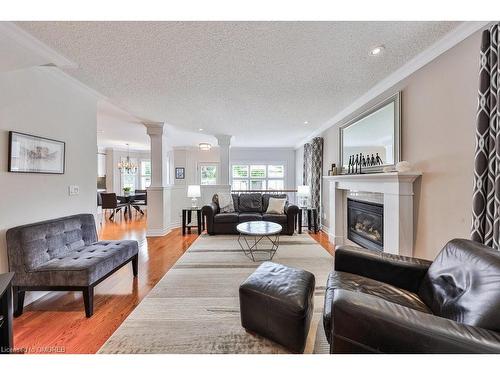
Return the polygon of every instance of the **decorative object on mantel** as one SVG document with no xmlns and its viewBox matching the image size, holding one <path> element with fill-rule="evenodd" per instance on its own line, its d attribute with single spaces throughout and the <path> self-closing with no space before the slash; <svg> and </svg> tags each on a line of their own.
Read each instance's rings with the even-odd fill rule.
<svg viewBox="0 0 500 375">
<path fill-rule="evenodd" d="M 185 168 L 183 167 L 176 167 L 175 170 L 175 178 L 178 179 L 184 179 L 185 177 Z"/>
<path fill-rule="evenodd" d="M 408 172 L 412 169 L 412 168 L 411 164 L 407 161 L 401 161 L 396 164 L 395 169 L 396 171 L 401 173 Z"/>
<path fill-rule="evenodd" d="M 64 174 L 65 164 L 65 142 L 27 134 L 11 131 L 10 130 L 9 135 L 8 166 L 8 172 L 31 173 Z"/>
<path fill-rule="evenodd" d="M 333 176 L 338 174 L 338 171 L 335 163 L 332 163 L 332 166 L 330 170 L 328 170 L 328 174 L 329 176 Z"/>
<path fill-rule="evenodd" d="M 362 170 L 367 167 L 382 166 L 383 162 L 377 152 L 375 157 L 373 154 L 364 156 L 361 152 L 358 154 L 349 156 L 348 166 L 347 170 L 347 174 L 363 174 Z"/>
<path fill-rule="evenodd" d="M 118 163 L 118 169 L 123 172 L 130 174 L 135 174 L 137 171 L 137 166 L 136 164 L 131 162 L 130 159 L 130 148 L 128 142 L 127 145 L 127 156 L 125 161 L 122 161 Z"/>
</svg>

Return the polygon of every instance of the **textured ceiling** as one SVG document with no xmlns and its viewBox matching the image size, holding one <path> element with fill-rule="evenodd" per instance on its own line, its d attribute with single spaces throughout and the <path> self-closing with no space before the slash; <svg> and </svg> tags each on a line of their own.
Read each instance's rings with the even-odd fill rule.
<svg viewBox="0 0 500 375">
<path fill-rule="evenodd" d="M 66 71 L 108 97 L 110 101 L 136 116 L 153 121 L 165 121 L 184 131 L 196 132 L 202 127 L 207 134 L 234 134 L 234 144 L 241 146 L 293 146 L 323 124 L 382 79 L 457 26 L 458 22 L 20 22 L 19 26 L 78 64 L 79 68 Z M 369 51 L 379 44 L 385 45 L 385 51 L 379 56 L 370 56 Z"/>
</svg>

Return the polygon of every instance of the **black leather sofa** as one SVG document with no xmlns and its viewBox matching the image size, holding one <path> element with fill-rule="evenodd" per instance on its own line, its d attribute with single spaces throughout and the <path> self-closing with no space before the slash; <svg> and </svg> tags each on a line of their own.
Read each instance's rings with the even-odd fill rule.
<svg viewBox="0 0 500 375">
<path fill-rule="evenodd" d="M 454 239 L 444 246 L 434 262 L 346 246 L 338 248 L 335 253 L 335 270 L 330 274 L 327 284 L 323 320 L 325 332 L 329 342 L 331 353 L 500 353 L 500 252 L 470 240 Z"/>
<path fill-rule="evenodd" d="M 269 202 L 269 198 L 273 197 L 280 198 L 288 198 L 286 194 L 241 193 L 243 194 L 232 194 L 235 212 L 227 213 L 221 213 L 219 208 L 217 195 L 213 196 L 211 204 L 202 207 L 202 214 L 206 221 L 208 235 L 223 234 L 238 234 L 236 227 L 239 223 L 251 221 L 266 221 L 275 222 L 283 226 L 282 234 L 293 235 L 295 227 L 295 221 L 299 210 L 297 206 L 285 204 L 285 214 L 266 214 Z"/>
</svg>

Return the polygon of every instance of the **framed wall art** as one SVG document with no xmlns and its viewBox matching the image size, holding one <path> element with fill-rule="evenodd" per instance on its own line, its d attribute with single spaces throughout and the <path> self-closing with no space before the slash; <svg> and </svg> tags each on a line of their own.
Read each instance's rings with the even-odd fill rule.
<svg viewBox="0 0 500 375">
<path fill-rule="evenodd" d="M 185 177 L 185 168 L 183 167 L 176 167 L 175 170 L 175 178 L 178 179 L 184 179 Z"/>
<path fill-rule="evenodd" d="M 9 145 L 8 168 L 8 172 L 29 173 L 64 174 L 65 168 L 65 142 L 37 136 L 11 131 L 9 133 Z"/>
</svg>

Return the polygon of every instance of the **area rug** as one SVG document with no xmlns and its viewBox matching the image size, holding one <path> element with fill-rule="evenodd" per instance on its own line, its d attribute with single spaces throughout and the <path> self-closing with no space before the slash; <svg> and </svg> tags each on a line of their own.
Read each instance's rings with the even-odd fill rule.
<svg viewBox="0 0 500 375">
<path fill-rule="evenodd" d="M 98 353 L 169 353 L 176 354 L 189 353 L 193 354 L 216 353 L 287 353 L 286 349 L 275 343 L 259 336 L 248 333 L 241 327 L 238 294 L 238 287 L 255 269 L 261 263 L 250 260 L 239 247 L 236 236 L 215 236 L 201 235 L 136 308 L 100 349 Z M 323 334 L 320 322 L 323 308 L 324 294 L 327 277 L 333 266 L 333 257 L 307 234 L 290 236 L 281 236 L 279 248 L 272 261 L 307 270 L 313 273 L 316 279 L 316 287 L 314 299 L 314 312 L 306 347 L 305 353 L 324 353 L 327 347 L 319 334 Z"/>
</svg>

